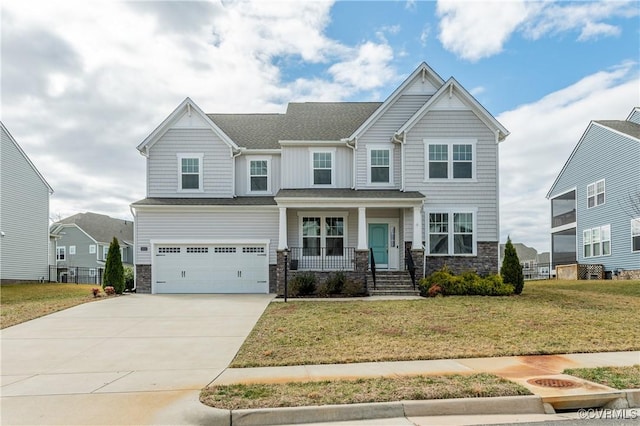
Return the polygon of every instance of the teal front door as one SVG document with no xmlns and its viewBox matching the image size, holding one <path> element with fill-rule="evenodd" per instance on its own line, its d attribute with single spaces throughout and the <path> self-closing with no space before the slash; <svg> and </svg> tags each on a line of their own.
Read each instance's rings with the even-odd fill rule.
<svg viewBox="0 0 640 426">
<path fill-rule="evenodd" d="M 369 246 L 373 251 L 375 262 L 377 266 L 388 266 L 388 224 L 382 224 L 370 223 L 368 226 L 368 236 Z"/>
</svg>

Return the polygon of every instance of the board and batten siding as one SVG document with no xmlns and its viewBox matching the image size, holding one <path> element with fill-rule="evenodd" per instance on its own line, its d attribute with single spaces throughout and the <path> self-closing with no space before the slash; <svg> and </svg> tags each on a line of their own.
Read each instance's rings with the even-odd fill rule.
<svg viewBox="0 0 640 426">
<path fill-rule="evenodd" d="M 281 181 L 280 174 L 281 167 L 280 166 L 280 155 L 272 154 L 264 155 L 241 155 L 236 158 L 236 196 L 259 196 L 261 195 L 270 196 L 276 195 L 279 190 Z M 268 172 L 270 176 L 271 191 L 267 193 L 253 193 L 249 192 L 249 172 L 248 168 L 251 160 L 266 158 L 270 158 L 270 168 Z"/>
<path fill-rule="evenodd" d="M 327 147 L 319 146 L 315 147 L 312 142 L 307 146 L 302 147 L 292 146 L 283 146 L 281 157 L 281 187 L 285 189 L 300 189 L 313 187 L 312 182 L 312 151 L 331 151 L 335 150 L 334 159 L 335 164 L 333 166 L 335 179 L 335 183 L 330 187 L 341 188 L 348 188 L 352 187 L 352 149 L 346 146 L 333 146 Z"/>
<path fill-rule="evenodd" d="M 49 188 L 2 127 L 1 131 L 0 166 L 0 229 L 3 234 L 0 238 L 0 280 L 38 280 L 43 277 L 48 278 L 49 216 Z"/>
<path fill-rule="evenodd" d="M 631 251 L 631 233 L 630 222 L 635 213 L 629 199 L 640 186 L 640 142 L 613 132 L 594 123 L 590 128 L 559 178 L 550 197 L 551 198 L 576 187 L 577 241 L 577 261 L 582 264 L 603 264 L 606 270 L 625 269 L 640 269 L 640 253 Z M 583 230 L 603 226 L 611 225 L 611 255 L 585 258 L 583 247 Z M 605 179 L 605 204 L 588 209 L 587 200 L 587 185 Z"/>
<path fill-rule="evenodd" d="M 233 197 L 234 193 L 233 182 L 233 161 L 229 147 L 212 131 L 208 129 L 169 129 L 150 149 L 147 164 L 147 171 L 148 197 L 205 197 L 228 198 Z M 182 192 L 178 191 L 179 181 L 178 153 L 185 154 L 204 154 L 203 161 L 203 192 Z"/>
<path fill-rule="evenodd" d="M 384 112 L 358 140 L 358 148 L 356 151 L 356 189 L 373 188 L 398 189 L 401 187 L 402 174 L 401 165 L 401 150 L 399 144 L 392 143 L 391 140 L 396 131 L 431 97 L 428 95 L 403 95 L 398 98 L 399 99 Z M 368 153 L 368 146 L 379 148 L 390 148 L 393 153 L 393 186 L 386 185 L 382 186 L 368 183 L 368 170 L 369 166 Z"/>
<path fill-rule="evenodd" d="M 495 242 L 499 240 L 498 219 L 498 146 L 493 132 L 470 110 L 437 110 L 427 112 L 423 118 L 407 133 L 405 145 L 405 190 L 410 191 L 421 191 L 426 197 L 424 208 L 428 212 L 432 207 L 445 208 L 477 208 L 477 241 Z M 468 138 L 477 140 L 475 161 L 476 177 L 475 181 L 461 180 L 425 180 L 425 138 L 440 138 L 444 139 Z"/>
<path fill-rule="evenodd" d="M 152 211 L 138 208 L 136 216 L 136 264 L 141 265 L 151 264 L 152 250 L 150 240 L 172 239 L 178 242 L 182 241 L 186 243 L 199 240 L 270 240 L 269 251 L 269 264 L 276 264 L 276 251 L 278 244 L 278 233 L 279 213 L 276 207 L 270 208 L 250 206 L 241 206 L 236 208 L 228 206 L 224 211 L 195 211 L 191 209 L 156 210 Z M 147 251 L 141 251 L 139 247 L 147 247 Z"/>
</svg>

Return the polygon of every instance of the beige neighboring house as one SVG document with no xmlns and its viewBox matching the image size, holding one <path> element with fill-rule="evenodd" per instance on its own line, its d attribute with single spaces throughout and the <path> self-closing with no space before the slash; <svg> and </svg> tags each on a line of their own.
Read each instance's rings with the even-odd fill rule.
<svg viewBox="0 0 640 426">
<path fill-rule="evenodd" d="M 550 256 L 549 252 L 538 253 L 536 249 L 521 243 L 512 243 L 515 249 L 523 269 L 523 274 L 525 279 L 540 279 L 549 278 L 550 270 Z M 504 257 L 505 244 L 500 244 L 500 265 L 502 265 L 502 261 Z"/>
<path fill-rule="evenodd" d="M 54 191 L 24 151 L 2 123 L 0 123 L 1 142 L 0 153 L 0 281 L 4 283 L 8 282 L 39 281 L 46 280 L 48 273 L 48 253 L 49 197 Z"/>
</svg>

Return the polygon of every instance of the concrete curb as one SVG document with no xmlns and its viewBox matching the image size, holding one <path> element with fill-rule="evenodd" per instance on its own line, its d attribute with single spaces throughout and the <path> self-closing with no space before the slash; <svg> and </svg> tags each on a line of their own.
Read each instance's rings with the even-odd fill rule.
<svg viewBox="0 0 640 426">
<path fill-rule="evenodd" d="M 210 413 L 206 419 L 201 418 L 204 424 L 219 426 L 253 426 L 348 421 L 389 418 L 454 415 L 516 414 L 545 414 L 545 410 L 542 400 L 538 395 L 526 396 L 448 399 L 438 400 L 410 401 L 355 404 L 314 406 L 231 410 L 210 408 Z"/>
<path fill-rule="evenodd" d="M 628 389 L 622 392 L 626 392 L 626 398 L 628 402 L 629 408 L 640 408 L 640 389 Z"/>
</svg>

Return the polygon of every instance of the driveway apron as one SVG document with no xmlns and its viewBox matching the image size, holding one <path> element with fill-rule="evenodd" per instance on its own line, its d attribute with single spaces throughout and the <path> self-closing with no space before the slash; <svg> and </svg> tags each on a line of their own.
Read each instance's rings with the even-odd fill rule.
<svg viewBox="0 0 640 426">
<path fill-rule="evenodd" d="M 0 421 L 4 425 L 33 424 L 198 424 L 199 413 L 207 409 L 198 402 L 199 390 L 215 379 L 229 364 L 274 295 L 146 295 L 132 294 L 81 305 L 15 326 L 0 331 L 1 359 Z"/>
</svg>

